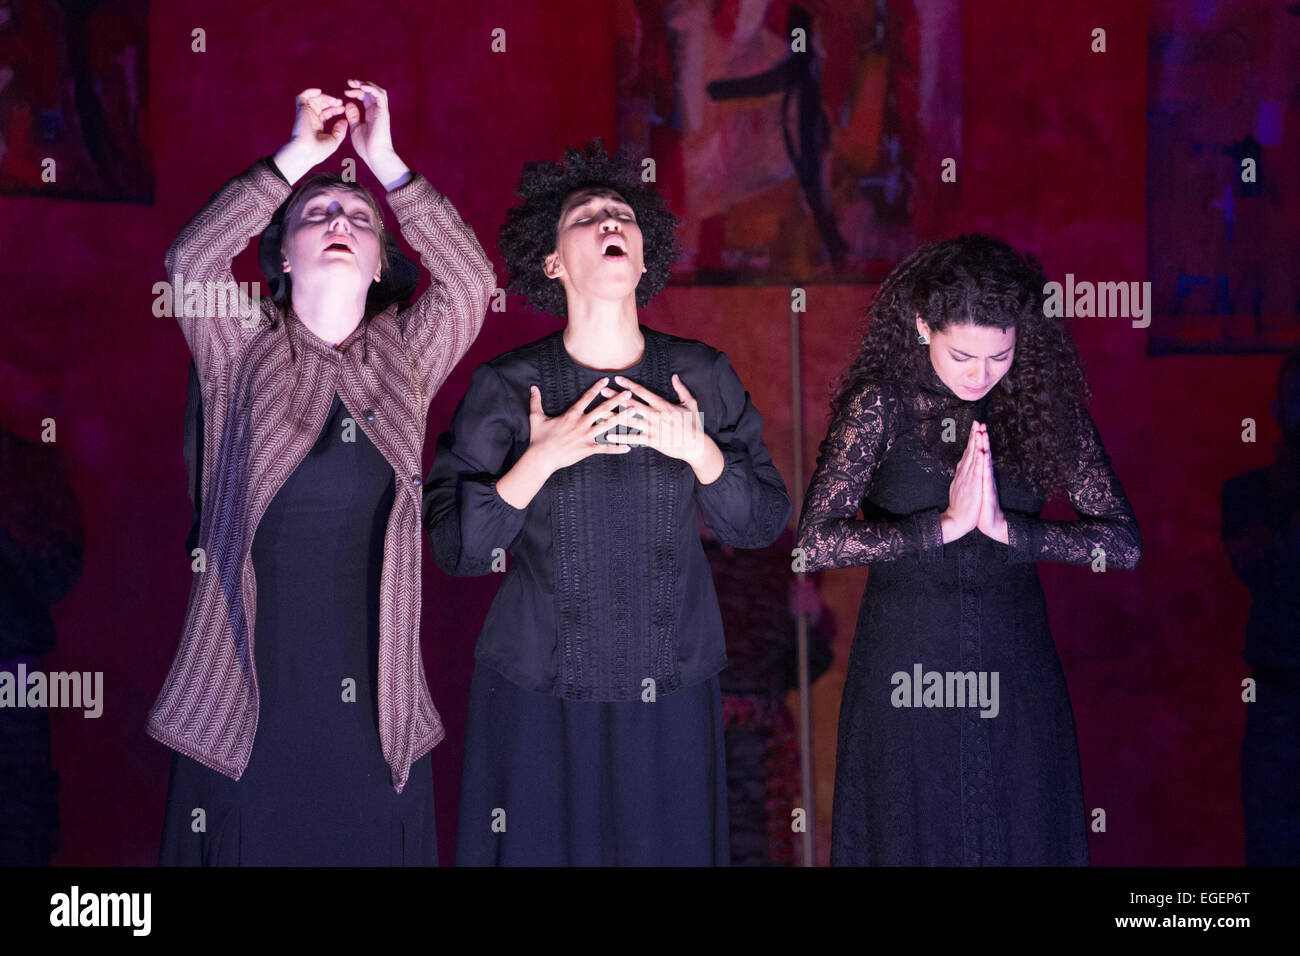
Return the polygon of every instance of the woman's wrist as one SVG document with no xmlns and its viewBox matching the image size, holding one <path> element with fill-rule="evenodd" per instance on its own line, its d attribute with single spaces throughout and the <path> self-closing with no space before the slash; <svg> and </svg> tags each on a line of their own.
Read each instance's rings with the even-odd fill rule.
<svg viewBox="0 0 1300 956">
<path fill-rule="evenodd" d="M 519 461 L 524 462 L 530 473 L 536 475 L 539 480 L 539 486 L 546 482 L 555 469 L 546 456 L 544 448 L 538 445 L 530 444 L 521 457 Z"/>
<path fill-rule="evenodd" d="M 306 174 L 315 164 L 310 157 L 304 154 L 299 144 L 291 140 L 279 149 L 273 157 L 276 166 L 288 181 L 290 185 L 294 184 Z"/>
<path fill-rule="evenodd" d="M 534 446 L 530 446 L 512 467 L 496 481 L 497 494 L 507 503 L 518 510 L 525 509 L 548 479 L 551 473 Z"/>
<path fill-rule="evenodd" d="M 709 438 L 703 453 L 696 458 L 687 460 L 701 485 L 709 485 L 716 481 L 721 475 L 725 467 L 725 459 L 716 442 Z"/>
<path fill-rule="evenodd" d="M 999 515 L 994 525 L 988 533 L 990 537 L 1004 544 L 1009 545 L 1009 528 L 1005 513 Z"/>
<path fill-rule="evenodd" d="M 974 529 L 968 529 L 962 530 L 955 518 L 951 516 L 949 512 L 946 510 L 941 513 L 940 519 L 943 544 L 946 544 L 959 539 Z"/>
<path fill-rule="evenodd" d="M 390 192 L 408 183 L 412 176 L 411 170 L 394 152 L 378 157 L 373 158 L 368 164 L 372 172 L 384 186 L 386 190 Z"/>
</svg>

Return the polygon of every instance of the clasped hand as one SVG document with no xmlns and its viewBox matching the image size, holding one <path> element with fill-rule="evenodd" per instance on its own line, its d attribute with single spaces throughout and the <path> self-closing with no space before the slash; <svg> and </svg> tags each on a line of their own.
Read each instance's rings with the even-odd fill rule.
<svg viewBox="0 0 1300 956">
<path fill-rule="evenodd" d="M 392 142 L 388 93 L 376 84 L 350 78 L 347 82 L 351 88 L 344 92 L 349 101 L 324 93 L 318 88 L 307 89 L 298 95 L 291 142 L 309 168 L 326 159 L 335 152 L 350 127 L 352 144 L 357 154 L 382 182 L 387 182 L 386 174 L 397 159 Z"/>
<path fill-rule="evenodd" d="M 1001 508 L 996 487 L 989 440 L 986 425 L 977 421 L 972 421 L 968 442 L 950 485 L 949 504 L 944 516 L 952 526 L 952 541 L 975 529 L 1006 544 L 1008 540 L 1005 516 Z"/>
</svg>

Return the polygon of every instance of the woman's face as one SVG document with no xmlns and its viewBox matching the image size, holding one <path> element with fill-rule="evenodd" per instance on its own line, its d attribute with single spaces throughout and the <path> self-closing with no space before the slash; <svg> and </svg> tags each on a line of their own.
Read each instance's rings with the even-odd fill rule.
<svg viewBox="0 0 1300 956">
<path fill-rule="evenodd" d="M 558 222 L 556 250 L 546 259 L 545 267 L 547 276 L 562 280 L 569 293 L 592 298 L 622 300 L 634 294 L 644 268 L 642 235 L 632 209 L 616 191 L 586 188 L 567 197 Z"/>
<path fill-rule="evenodd" d="M 950 324 L 945 332 L 934 333 L 918 314 L 916 321 L 918 332 L 929 337 L 929 357 L 939 377 L 956 395 L 965 400 L 974 401 L 988 393 L 1008 371 L 1014 358 L 1016 333 L 1013 326 L 1005 329 L 967 324 Z"/>
<path fill-rule="evenodd" d="M 283 270 L 293 275 L 295 285 L 323 280 L 354 291 L 359 286 L 363 292 L 381 275 L 379 226 L 367 201 L 353 191 L 340 187 L 327 187 L 308 198 L 295 214 L 293 223 L 286 229 L 281 250 L 282 260 L 288 261 Z"/>
</svg>

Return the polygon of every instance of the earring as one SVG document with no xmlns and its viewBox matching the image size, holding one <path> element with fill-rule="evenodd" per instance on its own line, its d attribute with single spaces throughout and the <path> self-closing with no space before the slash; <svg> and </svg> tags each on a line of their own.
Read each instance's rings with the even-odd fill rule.
<svg viewBox="0 0 1300 956">
<path fill-rule="evenodd" d="M 926 345 L 930 342 L 928 336 L 923 333 L 917 335 L 918 344 L 922 345 Z"/>
</svg>

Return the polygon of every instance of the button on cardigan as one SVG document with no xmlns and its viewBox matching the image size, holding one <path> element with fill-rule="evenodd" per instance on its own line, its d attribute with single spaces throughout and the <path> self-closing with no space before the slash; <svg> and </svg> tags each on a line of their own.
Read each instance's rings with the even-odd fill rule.
<svg viewBox="0 0 1300 956">
<path fill-rule="evenodd" d="M 417 251 L 434 282 L 409 309 L 399 313 L 396 305 L 362 323 L 341 343 L 329 345 L 265 296 L 256 321 L 214 316 L 188 316 L 177 300 L 177 319 L 194 358 L 202 394 L 203 448 L 199 542 L 207 566 L 194 574 L 180 646 L 161 693 L 148 715 L 147 733 L 164 744 L 236 780 L 249 762 L 258 719 L 258 692 L 255 666 L 256 581 L 250 551 L 259 521 L 274 496 L 310 450 L 324 424 L 336 391 L 361 428 L 394 469 L 395 497 L 385 536 L 379 607 L 378 697 L 381 745 L 396 791 L 402 792 L 411 764 L 443 739 L 444 729 L 425 682 L 419 647 L 421 595 L 421 456 L 429 401 L 478 334 L 495 281 L 493 270 L 469 226 L 420 173 L 386 195 L 404 236 Z M 265 158 L 225 183 L 183 229 L 166 253 L 165 266 L 174 288 L 203 292 L 235 282 L 229 268 L 232 258 L 260 233 L 292 190 Z"/>
</svg>

